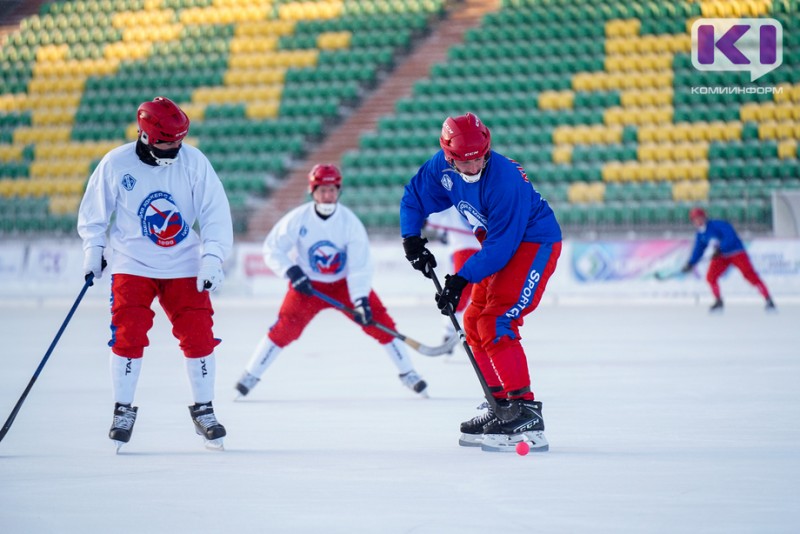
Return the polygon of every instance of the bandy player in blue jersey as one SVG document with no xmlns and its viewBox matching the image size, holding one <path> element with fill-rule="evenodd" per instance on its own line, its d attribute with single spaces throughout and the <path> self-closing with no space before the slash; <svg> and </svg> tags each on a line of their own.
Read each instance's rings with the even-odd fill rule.
<svg viewBox="0 0 800 534">
<path fill-rule="evenodd" d="M 440 140 L 441 149 L 425 163 L 407 185 L 401 202 L 400 221 L 405 253 L 412 266 L 430 278 L 436 261 L 421 237 L 421 230 L 428 215 L 454 206 L 470 223 L 482 247 L 455 274 L 447 275 L 441 294 L 437 296 L 437 305 L 444 315 L 456 309 L 464 288 L 473 282 L 472 301 L 464 313 L 464 329 L 479 368 L 503 413 L 519 414 L 509 421 L 499 419 L 490 406 L 486 413 L 462 423 L 460 445 L 481 446 L 485 450 L 513 450 L 519 441 L 528 440 L 535 451 L 547 450 L 541 403 L 535 400 L 519 330 L 524 318 L 536 308 L 555 269 L 562 245 L 561 229 L 550 206 L 534 188 L 520 164 L 491 150 L 491 132 L 473 113 L 453 118 L 449 116 L 443 124 Z"/>
<path fill-rule="evenodd" d="M 774 311 L 776 307 L 766 286 L 754 268 L 742 242 L 734 228 L 728 221 L 717 219 L 710 219 L 702 208 L 696 207 L 690 210 L 689 217 L 697 232 L 691 256 L 683 268 L 684 273 L 691 271 L 701 259 L 707 247 L 711 246 L 714 250 L 709 266 L 706 278 L 715 300 L 710 309 L 712 313 L 722 312 L 724 306 L 719 285 L 719 279 L 728 269 L 732 265 L 739 269 L 745 279 L 756 288 L 765 300 L 767 311 Z"/>
</svg>

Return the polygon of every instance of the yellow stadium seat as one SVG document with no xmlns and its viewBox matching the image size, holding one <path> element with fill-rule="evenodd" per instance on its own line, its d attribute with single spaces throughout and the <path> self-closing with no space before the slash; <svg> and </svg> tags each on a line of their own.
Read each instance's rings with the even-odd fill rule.
<svg viewBox="0 0 800 534">
<path fill-rule="evenodd" d="M 638 166 L 638 174 L 637 179 L 640 181 L 652 181 L 656 179 L 656 173 L 659 165 L 654 162 L 646 162 Z"/>
<path fill-rule="evenodd" d="M 741 106 L 739 115 L 741 120 L 744 122 L 755 122 L 759 120 L 759 105 L 754 103 L 748 103 Z"/>
<path fill-rule="evenodd" d="M 793 120 L 793 106 L 787 105 L 775 105 L 773 115 L 775 119 L 780 122 Z"/>
<path fill-rule="evenodd" d="M 552 152 L 552 162 L 559 164 L 566 164 L 571 163 L 572 157 L 572 147 L 569 145 L 561 145 L 555 147 Z"/>
<path fill-rule="evenodd" d="M 569 185 L 567 191 L 567 198 L 570 203 L 583 203 L 587 201 L 587 184 L 583 182 L 577 182 Z"/>
<path fill-rule="evenodd" d="M 624 128 L 621 126 L 612 126 L 608 127 L 597 127 L 592 130 L 591 139 L 596 140 L 597 143 L 603 143 L 608 144 L 621 143 L 623 138 Z"/>
<path fill-rule="evenodd" d="M 572 142 L 572 132 L 571 128 L 565 126 L 561 126 L 554 129 L 552 136 L 552 141 L 554 145 L 571 144 Z"/>
<path fill-rule="evenodd" d="M 642 127 L 637 130 L 637 140 L 641 143 L 651 143 L 656 141 L 656 129 L 652 127 Z"/>
<path fill-rule="evenodd" d="M 611 126 L 615 126 L 620 125 L 624 123 L 624 112 L 623 108 L 617 107 L 608 107 L 603 113 L 604 120 L 604 124 Z"/>
<path fill-rule="evenodd" d="M 795 138 L 794 124 L 785 120 L 784 122 L 776 122 L 776 138 L 780 140 L 792 139 Z"/>
<path fill-rule="evenodd" d="M 775 104 L 771 102 L 767 102 L 760 105 L 757 109 L 757 121 L 761 122 L 765 122 L 777 120 L 775 116 Z"/>
<path fill-rule="evenodd" d="M 643 162 L 654 161 L 656 158 L 657 145 L 650 143 L 642 144 L 644 143 L 639 143 L 637 147 L 637 161 Z"/>
<path fill-rule="evenodd" d="M 636 180 L 638 175 L 638 164 L 635 162 L 623 162 L 620 174 L 620 179 L 625 182 L 631 182 Z"/>
<path fill-rule="evenodd" d="M 609 162 L 602 166 L 601 174 L 603 181 L 608 182 L 619 182 L 621 179 L 622 169 L 622 165 L 618 162 Z"/>
<path fill-rule="evenodd" d="M 697 162 L 692 162 L 689 170 L 689 174 L 690 178 L 697 180 L 707 180 L 709 171 L 709 161 L 695 161 Z"/>
<path fill-rule="evenodd" d="M 694 142 L 700 142 L 706 140 L 706 133 L 708 125 L 704 120 L 691 123 L 687 122 L 676 124 L 673 130 L 673 140 L 677 142 L 685 142 L 689 141 Z"/>
</svg>

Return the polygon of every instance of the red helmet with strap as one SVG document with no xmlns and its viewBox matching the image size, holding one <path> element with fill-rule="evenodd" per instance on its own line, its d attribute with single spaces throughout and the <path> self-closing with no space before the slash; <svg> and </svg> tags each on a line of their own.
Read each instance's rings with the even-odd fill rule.
<svg viewBox="0 0 800 534">
<path fill-rule="evenodd" d="M 440 145 L 448 160 L 466 161 L 484 157 L 490 152 L 491 138 L 490 131 L 477 116 L 471 113 L 455 117 L 449 117 L 444 121 L 440 138 Z"/>
<path fill-rule="evenodd" d="M 342 179 L 342 175 L 339 169 L 334 164 L 316 164 L 311 170 L 308 175 L 309 185 L 309 191 L 313 193 L 315 188 L 322 185 L 334 185 L 341 189 Z"/>
<path fill-rule="evenodd" d="M 161 142 L 171 142 L 180 141 L 185 138 L 189 131 L 190 120 L 180 107 L 168 98 L 158 96 L 153 101 L 141 103 L 137 111 L 137 120 L 142 139 L 145 144 L 151 145 Z"/>
</svg>

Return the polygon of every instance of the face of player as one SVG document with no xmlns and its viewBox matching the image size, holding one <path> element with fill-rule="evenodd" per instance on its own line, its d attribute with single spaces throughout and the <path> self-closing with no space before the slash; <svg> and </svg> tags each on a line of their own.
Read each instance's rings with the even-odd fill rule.
<svg viewBox="0 0 800 534">
<path fill-rule="evenodd" d="M 160 166 L 161 165 L 169 165 L 173 163 L 177 157 L 182 145 L 182 140 L 169 142 L 167 141 L 159 141 L 149 146 L 149 150 Z"/>
<path fill-rule="evenodd" d="M 322 185 L 315 188 L 312 197 L 316 203 L 335 203 L 338 201 L 339 189 L 336 185 Z"/>
<path fill-rule="evenodd" d="M 182 145 L 182 139 L 177 141 L 170 142 L 166 141 L 160 141 L 153 144 L 154 147 L 160 150 L 169 150 L 173 149 L 178 148 Z"/>
<path fill-rule="evenodd" d="M 486 163 L 486 159 L 482 157 L 477 159 L 467 160 L 453 160 L 453 165 L 455 168 L 461 175 L 464 180 L 469 183 L 473 183 L 479 180 L 482 171 Z"/>
<path fill-rule="evenodd" d="M 692 224 L 699 230 L 702 230 L 706 225 L 706 218 L 702 216 L 696 216 L 691 219 Z"/>
<path fill-rule="evenodd" d="M 312 194 L 312 197 L 315 202 L 317 211 L 320 215 L 327 216 L 331 215 L 336 210 L 336 203 L 338 202 L 339 188 L 334 185 L 322 185 L 315 188 Z"/>
</svg>

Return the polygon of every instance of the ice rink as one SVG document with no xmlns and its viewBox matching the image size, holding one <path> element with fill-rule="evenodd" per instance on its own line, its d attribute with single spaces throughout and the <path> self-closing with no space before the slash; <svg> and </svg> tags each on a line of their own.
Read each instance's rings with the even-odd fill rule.
<svg viewBox="0 0 800 534">
<path fill-rule="evenodd" d="M 522 328 L 537 398 L 543 401 L 550 452 L 523 457 L 457 446 L 459 422 L 474 415 L 482 391 L 461 347 L 453 358 L 413 356 L 418 370 L 429 383 L 431 399 L 421 399 L 402 387 L 385 352 L 336 311 L 326 311 L 312 322 L 304 337 L 284 351 L 249 397 L 235 403 L 233 387 L 258 340 L 275 318 L 276 301 L 216 297 L 215 333 L 219 336 L 216 412 L 228 431 L 225 452 L 205 451 L 189 420 L 190 392 L 181 357 L 160 308 L 146 354 L 135 404 L 141 408 L 131 442 L 117 456 L 107 435 L 112 413 L 108 360 L 108 310 L 103 298 L 88 298 L 78 310 L 0 447 L 0 530 L 3 534 L 240 532 L 335 533 L 797 533 L 800 526 L 800 303 L 777 299 L 779 314 L 765 315 L 760 300 L 729 301 L 723 316 L 708 316 L 707 302 L 667 301 L 644 303 L 545 302 Z M 27 384 L 71 305 L 72 298 L 44 301 L 0 299 L 0 417 L 3 423 Z M 441 321 L 432 303 L 387 302 L 401 332 L 432 345 L 440 342 Z"/>
</svg>

